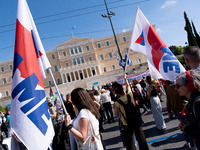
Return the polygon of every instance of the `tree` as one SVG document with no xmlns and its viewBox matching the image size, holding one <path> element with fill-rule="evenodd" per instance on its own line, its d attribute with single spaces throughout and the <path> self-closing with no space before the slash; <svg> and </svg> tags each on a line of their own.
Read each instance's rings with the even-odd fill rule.
<svg viewBox="0 0 200 150">
<path fill-rule="evenodd" d="M 198 46 L 198 45 L 193 34 L 191 25 L 186 13 L 187 12 L 184 12 L 184 16 L 186 24 L 185 27 L 185 29 L 187 33 L 188 40 L 189 46 Z"/>
<path fill-rule="evenodd" d="M 200 47 L 200 37 L 196 30 L 196 29 L 193 22 L 192 21 L 193 32 L 194 30 L 195 39 L 199 47 Z"/>
<path fill-rule="evenodd" d="M 172 45 L 172 46 L 169 47 L 169 48 L 172 52 L 174 55 L 179 55 L 183 54 L 184 50 L 184 47 Z"/>
</svg>

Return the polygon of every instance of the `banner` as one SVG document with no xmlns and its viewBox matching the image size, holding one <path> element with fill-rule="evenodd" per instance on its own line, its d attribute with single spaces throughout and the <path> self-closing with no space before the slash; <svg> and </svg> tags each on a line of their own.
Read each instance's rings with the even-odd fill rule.
<svg viewBox="0 0 200 150">
<path fill-rule="evenodd" d="M 144 77 L 151 75 L 150 74 L 149 70 L 146 71 L 141 73 L 139 73 L 131 74 L 126 76 L 126 77 L 128 81 L 128 82 L 132 82 L 134 80 L 140 80 Z M 124 79 L 124 78 L 123 74 L 122 76 L 117 76 L 116 79 L 117 82 L 123 85 L 127 84 L 126 83 Z"/>
<path fill-rule="evenodd" d="M 146 55 L 148 64 L 149 66 L 150 73 L 153 80 L 156 79 L 163 78 L 161 79 L 167 80 L 174 81 L 177 75 L 182 72 L 185 72 L 185 68 L 182 66 L 178 60 L 170 50 L 161 39 L 153 27 L 146 18 L 142 12 L 138 7 L 137 10 L 134 26 L 130 43 L 130 49 L 131 49 L 139 53 Z"/>
<path fill-rule="evenodd" d="M 47 150 L 47 149 L 52 141 L 54 135 L 54 131 L 49 111 L 43 84 L 42 79 L 46 78 L 45 73 L 45 69 L 51 66 L 47 58 L 41 42 L 34 22 L 27 4 L 26 0 L 18 0 L 18 6 L 16 26 L 15 50 L 14 55 L 13 79 L 12 82 L 11 108 L 10 120 L 11 128 L 20 140 L 27 148 L 31 150 L 35 149 L 40 150 Z M 16 149 L 13 146 L 12 149 Z"/>
</svg>

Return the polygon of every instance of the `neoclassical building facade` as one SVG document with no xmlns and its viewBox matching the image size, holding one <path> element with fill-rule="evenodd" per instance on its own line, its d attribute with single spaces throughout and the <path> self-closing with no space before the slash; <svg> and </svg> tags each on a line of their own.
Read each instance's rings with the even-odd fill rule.
<svg viewBox="0 0 200 150">
<path fill-rule="evenodd" d="M 92 37 L 86 38 L 76 37 L 72 37 L 68 40 L 56 46 L 56 48 L 52 50 L 46 52 L 48 58 L 51 64 L 51 70 L 53 74 L 55 81 L 58 86 L 60 92 L 64 95 L 71 92 L 75 87 L 81 87 L 89 89 L 93 86 L 100 86 L 105 84 L 116 80 L 116 76 L 124 74 L 124 72 L 119 65 L 118 61 L 115 54 L 118 54 L 117 46 L 116 46 L 113 35 L 109 36 L 97 39 L 93 39 Z M 4 99 L 10 99 L 12 84 L 12 76 L 13 62 L 11 59 L 10 61 L 2 62 L 0 64 L 0 91 Z M 133 64 L 132 66 L 127 66 L 126 72 L 130 74 L 145 71 L 147 68 L 147 63 L 146 56 L 143 55 L 130 50 L 129 54 L 129 58 Z M 124 58 L 127 51 L 128 51 L 132 30 L 127 32 L 123 32 L 116 35 L 119 45 L 122 56 Z M 51 85 L 55 91 L 53 80 L 48 70 L 46 70 L 46 74 L 47 78 L 43 82 L 47 96 L 48 96 L 49 92 L 49 88 Z"/>
</svg>

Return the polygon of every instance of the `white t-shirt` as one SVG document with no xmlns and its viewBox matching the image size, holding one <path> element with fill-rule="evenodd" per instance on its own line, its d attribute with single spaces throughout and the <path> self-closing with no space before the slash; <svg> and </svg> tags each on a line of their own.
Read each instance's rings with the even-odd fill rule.
<svg viewBox="0 0 200 150">
<path fill-rule="evenodd" d="M 100 97 L 102 105 L 103 104 L 109 102 L 111 102 L 110 93 L 109 91 L 104 92 L 106 93 L 102 93 Z"/>
<path fill-rule="evenodd" d="M 77 131 L 78 129 L 78 123 L 81 118 L 84 118 L 88 120 L 89 122 L 88 136 L 90 136 L 92 131 L 91 124 L 93 127 L 95 135 L 98 135 L 99 133 L 99 122 L 96 118 L 90 111 L 86 109 L 82 109 L 79 113 L 78 115 L 74 120 L 73 122 L 72 120 L 73 124 L 73 129 L 74 127 Z"/>
<path fill-rule="evenodd" d="M 100 95 L 94 95 L 96 101 L 100 103 Z"/>
</svg>

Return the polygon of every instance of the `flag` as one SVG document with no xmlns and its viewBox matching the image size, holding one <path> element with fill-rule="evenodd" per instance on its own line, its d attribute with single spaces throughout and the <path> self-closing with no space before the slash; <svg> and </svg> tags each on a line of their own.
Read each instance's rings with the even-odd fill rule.
<svg viewBox="0 0 200 150">
<path fill-rule="evenodd" d="M 133 64 L 131 60 L 130 60 L 128 56 L 129 52 L 129 48 L 126 52 L 125 57 L 126 64 L 129 64 L 127 65 L 132 66 Z"/>
<path fill-rule="evenodd" d="M 46 150 L 49 146 L 52 141 L 54 135 L 54 131 L 49 111 L 42 79 L 46 78 L 44 70 L 45 69 L 51 66 L 47 58 L 38 33 L 29 9 L 26 0 L 18 0 L 18 5 L 16 25 L 15 49 L 14 54 L 14 60 L 13 75 L 12 84 L 11 107 L 10 123 L 12 129 L 17 136 L 28 149 Z"/>
<path fill-rule="evenodd" d="M 117 54 L 112 50 L 113 53 L 116 57 L 119 63 L 119 64 L 122 68 L 123 70 L 125 68 L 126 62 L 122 59 L 121 61 L 119 58 Z"/>
<path fill-rule="evenodd" d="M 143 54 L 146 55 L 149 68 L 152 79 L 157 79 L 162 78 L 166 80 L 174 81 L 177 75 L 180 73 L 185 71 L 184 67 L 182 66 L 178 60 L 170 50 L 161 39 L 153 27 L 146 18 L 142 12 L 138 7 L 137 9 L 136 16 L 134 25 L 131 39 L 130 44 L 130 49 Z"/>
<path fill-rule="evenodd" d="M 121 66 L 124 71 L 127 63 L 130 67 L 131 66 L 133 65 L 132 62 L 128 57 L 128 55 L 126 51 L 125 58 L 126 59 L 122 59 L 120 60 L 117 54 L 113 51 L 112 50 L 113 53 L 116 57 L 118 61 L 120 66 Z M 127 61 L 127 59 L 128 59 L 128 60 Z"/>
<path fill-rule="evenodd" d="M 57 97 L 52 88 L 51 86 L 50 89 L 50 98 L 54 100 L 57 98 Z"/>
</svg>

